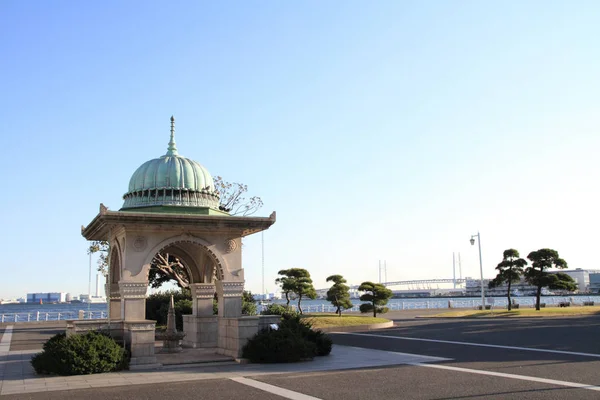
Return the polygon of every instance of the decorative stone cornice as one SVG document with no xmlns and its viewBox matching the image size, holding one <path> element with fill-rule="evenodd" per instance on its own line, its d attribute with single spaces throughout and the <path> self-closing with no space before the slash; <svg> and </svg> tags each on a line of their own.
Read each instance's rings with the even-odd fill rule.
<svg viewBox="0 0 600 400">
<path fill-rule="evenodd" d="M 190 284 L 191 293 L 193 298 L 200 299 L 211 299 L 214 297 L 215 289 L 215 284 L 199 283 L 195 284 Z"/>
<path fill-rule="evenodd" d="M 138 283 L 140 282 L 119 282 L 119 288 L 121 297 L 127 299 L 145 299 L 148 285 L 147 282 Z"/>
<path fill-rule="evenodd" d="M 132 331 L 142 331 L 155 330 L 156 322 L 154 321 L 150 321 L 147 320 L 143 321 L 136 321 L 132 322 L 130 321 L 126 321 L 124 322 L 124 326 L 127 330 Z"/>
<path fill-rule="evenodd" d="M 277 217 L 274 213 L 269 217 L 250 217 L 207 215 L 179 214 L 121 211 L 114 211 L 106 210 L 97 215 L 82 231 L 82 235 L 89 240 L 108 240 L 110 228 L 114 226 L 123 226 L 127 229 L 151 226 L 155 228 L 186 230 L 196 235 L 209 234 L 225 234 L 230 237 L 236 237 L 245 236 L 265 230 L 275 223 Z"/>
<path fill-rule="evenodd" d="M 244 286 L 244 282 L 221 282 L 221 288 L 223 297 L 241 297 L 243 293 Z"/>
</svg>

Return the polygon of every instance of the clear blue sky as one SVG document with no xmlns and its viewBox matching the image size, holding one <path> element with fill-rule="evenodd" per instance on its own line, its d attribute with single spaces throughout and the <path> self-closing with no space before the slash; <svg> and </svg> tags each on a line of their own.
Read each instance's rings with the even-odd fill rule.
<svg viewBox="0 0 600 400">
<path fill-rule="evenodd" d="M 277 270 L 296 266 L 310 270 L 317 287 L 325 287 L 325 277 L 340 272 L 352 283 L 378 279 L 378 260 L 386 260 L 388 280 L 452 277 L 452 252 L 461 252 L 464 276 L 479 277 L 477 249 L 469 244 L 470 235 L 481 231 L 484 275 L 491 278 L 505 248 L 516 248 L 523 256 L 542 247 L 554 247 L 572 268 L 600 268 L 596 254 L 600 216 L 600 94 L 600 3 L 580 1 L 481 2 L 477 1 L 305 1 L 171 2 L 141 1 L 0 1 L 0 87 L 2 192 L 0 196 L 1 250 L 0 299 L 37 291 L 87 292 L 88 258 L 80 229 L 97 214 L 100 201 L 113 210 L 119 209 L 131 175 L 142 162 L 166 153 L 170 116 L 175 114 L 179 153 L 202 163 L 212 174 L 249 185 L 250 194 L 261 196 L 265 203 L 261 216 L 277 210 L 278 221 L 265 235 L 266 289 L 273 291 Z M 261 291 L 260 234 L 246 239 L 243 253 L 248 289 Z"/>
</svg>

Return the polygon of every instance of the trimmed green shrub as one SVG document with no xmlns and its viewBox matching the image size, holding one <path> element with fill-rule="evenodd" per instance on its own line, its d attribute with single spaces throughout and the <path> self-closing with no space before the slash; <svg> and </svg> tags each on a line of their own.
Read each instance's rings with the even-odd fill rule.
<svg viewBox="0 0 600 400">
<path fill-rule="evenodd" d="M 178 331 L 183 331 L 183 315 L 192 315 L 192 301 L 188 299 L 181 299 L 174 303 L 175 314 L 176 320 L 176 327 Z M 167 308 L 167 314 L 168 312 L 168 306 Z"/>
<path fill-rule="evenodd" d="M 146 319 L 151 320 L 155 320 L 159 326 L 167 324 L 167 318 L 171 295 L 173 295 L 175 305 L 182 300 L 189 300 L 191 305 L 191 291 L 187 288 L 182 290 L 174 290 L 152 294 L 146 298 Z M 183 328 L 182 314 L 177 315 L 177 305 L 176 307 L 176 324 L 179 330 Z M 183 314 L 191 314 L 191 307 L 189 312 L 183 312 Z"/>
<path fill-rule="evenodd" d="M 289 329 L 296 330 L 307 340 L 315 344 L 315 356 L 327 356 L 331 351 L 333 342 L 330 337 L 320 330 L 316 330 L 312 328 L 312 324 L 307 320 L 301 318 L 299 314 L 292 316 L 284 315 L 284 318 L 280 326 Z"/>
<path fill-rule="evenodd" d="M 251 291 L 247 291 L 245 290 L 243 291 L 242 302 L 242 314 L 245 315 L 251 315 L 249 316 L 257 315 L 258 312 L 256 303 L 253 295 Z"/>
<path fill-rule="evenodd" d="M 75 375 L 109 372 L 116 371 L 127 367 L 126 351 L 110 337 L 102 333 L 91 331 L 84 334 L 77 334 L 67 337 L 64 333 L 55 335 L 44 344 L 43 351 L 32 358 L 31 363 L 36 372 L 40 374 Z"/>
<path fill-rule="evenodd" d="M 267 306 L 261 313 L 261 315 L 279 315 L 285 318 L 291 318 L 298 317 L 300 314 L 296 311 L 290 307 L 284 305 L 272 303 Z"/>
<path fill-rule="evenodd" d="M 261 315 L 281 315 L 285 314 L 288 310 L 288 308 L 283 305 L 279 304 L 272 303 L 267 305 L 268 306 L 262 310 Z"/>
<path fill-rule="evenodd" d="M 242 304 L 242 314 L 245 315 L 253 316 L 258 314 L 257 306 L 255 303 L 251 302 L 247 302 L 243 301 Z"/>
<path fill-rule="evenodd" d="M 314 358 L 314 356 L 328 355 L 331 351 L 332 343 L 331 339 L 321 331 L 312 329 L 309 323 L 302 321 L 298 315 L 292 316 L 284 314 L 282 321 L 279 325 L 277 330 L 268 329 L 264 329 L 249 340 L 243 349 L 242 356 L 256 363 L 272 363 L 295 362 Z"/>
<path fill-rule="evenodd" d="M 369 313 L 373 312 L 373 305 L 369 303 L 362 303 L 364 304 L 360 304 L 359 309 L 361 313 Z M 381 314 L 386 313 L 389 311 L 389 307 L 382 307 L 378 306 L 377 308 L 376 306 L 376 314 Z"/>
<path fill-rule="evenodd" d="M 313 359 L 315 351 L 315 345 L 296 333 L 289 330 L 272 330 L 264 329 L 248 341 L 243 350 L 243 357 L 248 359 L 252 362 L 259 363 L 278 363 L 295 362 L 307 359 Z"/>
</svg>

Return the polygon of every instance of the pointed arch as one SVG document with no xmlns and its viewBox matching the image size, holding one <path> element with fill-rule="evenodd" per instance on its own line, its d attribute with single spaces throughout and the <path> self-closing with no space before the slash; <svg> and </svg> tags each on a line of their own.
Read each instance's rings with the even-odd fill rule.
<svg viewBox="0 0 600 400">
<path fill-rule="evenodd" d="M 215 266 L 215 274 L 217 279 L 223 281 L 225 276 L 224 269 L 227 265 L 224 259 L 214 249 L 215 245 L 203 239 L 189 235 L 179 235 L 164 240 L 156 245 L 148 252 L 144 261 L 142 270 L 144 270 L 147 276 L 149 271 L 150 265 L 155 255 L 156 254 L 173 245 L 180 243 L 190 243 L 201 247 L 206 253 Z"/>
<path fill-rule="evenodd" d="M 118 240 L 114 239 L 110 244 L 109 267 L 109 272 L 108 270 L 109 278 L 109 282 L 112 284 L 117 284 L 121 278 L 122 271 L 122 254 L 121 247 Z"/>
</svg>

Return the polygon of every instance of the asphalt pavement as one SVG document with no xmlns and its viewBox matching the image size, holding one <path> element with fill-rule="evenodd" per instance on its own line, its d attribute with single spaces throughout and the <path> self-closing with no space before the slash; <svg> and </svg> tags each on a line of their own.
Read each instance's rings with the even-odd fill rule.
<svg viewBox="0 0 600 400">
<path fill-rule="evenodd" d="M 58 321 L 56 322 L 40 322 L 18 323 L 13 325 L 12 332 L 11 351 L 36 350 L 41 349 L 44 343 L 53 336 L 59 333 L 64 333 L 66 328 L 66 321 Z"/>
</svg>

